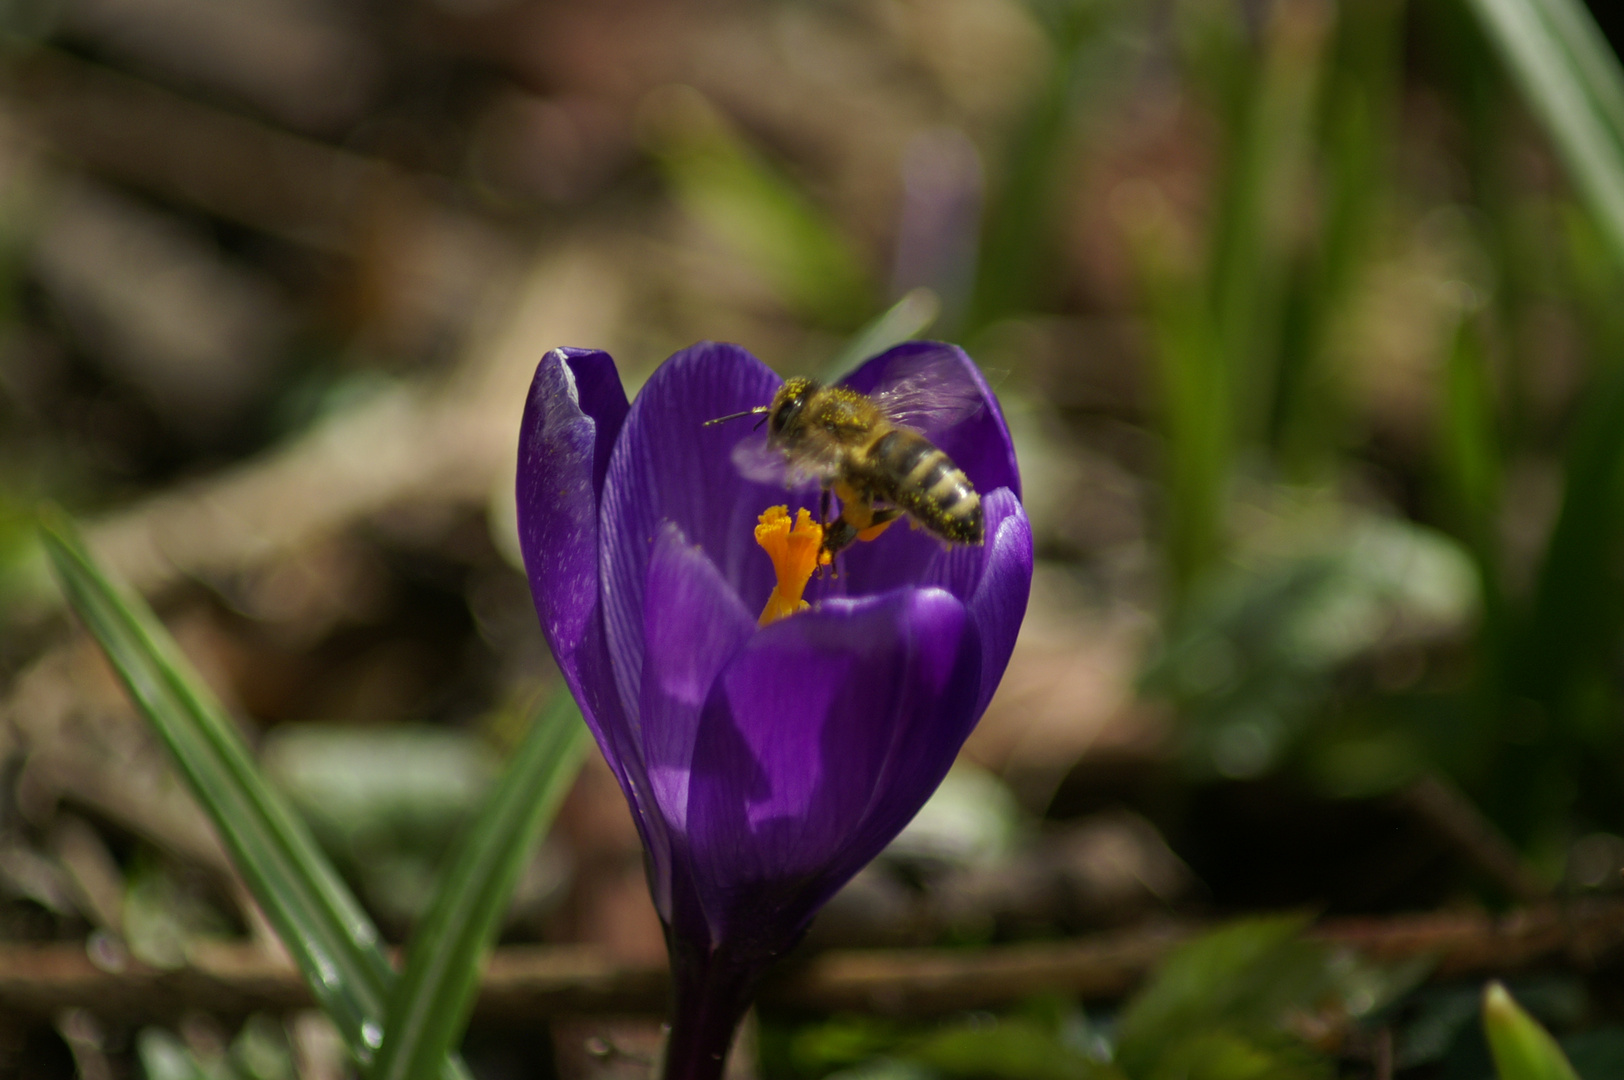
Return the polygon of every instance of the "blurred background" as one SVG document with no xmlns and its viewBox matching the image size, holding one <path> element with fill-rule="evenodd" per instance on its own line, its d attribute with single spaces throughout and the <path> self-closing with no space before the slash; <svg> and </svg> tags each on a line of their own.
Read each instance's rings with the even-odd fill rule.
<svg viewBox="0 0 1624 1080">
<path fill-rule="evenodd" d="M 391 938 L 400 939 L 534 704 L 558 687 L 517 561 L 511 490 L 517 422 L 534 363 L 555 344 L 609 348 L 632 388 L 668 354 L 701 338 L 740 342 L 783 373 L 834 372 L 909 334 L 961 342 L 988 372 L 1016 432 L 1039 559 L 1028 621 L 1000 692 L 941 796 L 814 926 L 811 945 L 989 944 L 1270 910 L 1370 917 L 1484 912 L 1619 889 L 1624 834 L 1624 273 L 1463 0 L 854 0 L 676 3 L 669 0 L 21 0 L 0 11 L 0 942 L 59 942 L 173 967 L 210 940 L 266 939 L 215 839 L 97 653 L 62 612 L 32 531 L 42 499 L 66 505 L 107 565 L 155 604 Z M 344 1057 L 313 1016 L 220 1018 L 197 1002 L 161 1025 L 84 1010 L 0 1018 L 0 1074 L 32 1077 L 341 1076 Z M 629 964 L 663 957 L 634 832 L 609 772 L 594 758 L 521 886 L 503 941 L 588 943 Z M 468 1055 L 479 1076 L 633 1074 L 657 1027 L 560 1020 L 548 1025 L 475 1025 Z M 1479 1076 L 1471 1018 L 1446 986 L 1409 999 L 1397 1031 L 1400 1076 Z M 765 1075 L 821 1076 L 891 1042 L 813 1021 L 764 1018 L 759 1038 Z M 1590 974 L 1556 972 L 1537 985 L 1550 1023 L 1605 1029 L 1620 1013 Z M 952 1075 L 952 1063 L 920 1061 L 907 1076 Z"/>
</svg>

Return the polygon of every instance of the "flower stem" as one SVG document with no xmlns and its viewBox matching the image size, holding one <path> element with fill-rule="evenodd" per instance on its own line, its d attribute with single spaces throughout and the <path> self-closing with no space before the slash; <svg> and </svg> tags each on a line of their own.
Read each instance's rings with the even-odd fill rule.
<svg viewBox="0 0 1624 1080">
<path fill-rule="evenodd" d="M 716 954 L 678 957 L 673 951 L 673 966 L 677 998 L 665 1053 L 662 1080 L 721 1080 L 736 1027 L 749 1006 L 758 973 L 755 966 L 732 963 L 727 957 Z"/>
</svg>

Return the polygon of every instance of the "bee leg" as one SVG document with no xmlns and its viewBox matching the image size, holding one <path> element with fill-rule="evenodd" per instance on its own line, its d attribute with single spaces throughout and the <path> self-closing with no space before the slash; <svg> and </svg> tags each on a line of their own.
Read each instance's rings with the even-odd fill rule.
<svg viewBox="0 0 1624 1080">
<path fill-rule="evenodd" d="M 827 528 L 831 503 L 831 489 L 823 486 L 820 497 L 818 524 Z"/>
<path fill-rule="evenodd" d="M 901 508 L 892 507 L 875 509 L 872 513 L 870 523 L 867 527 L 856 532 L 856 539 L 867 542 L 878 538 L 892 522 L 901 516 L 904 512 Z"/>
<path fill-rule="evenodd" d="M 822 548 L 832 559 L 858 538 L 859 530 L 842 516 L 826 526 L 823 539 Z"/>
</svg>

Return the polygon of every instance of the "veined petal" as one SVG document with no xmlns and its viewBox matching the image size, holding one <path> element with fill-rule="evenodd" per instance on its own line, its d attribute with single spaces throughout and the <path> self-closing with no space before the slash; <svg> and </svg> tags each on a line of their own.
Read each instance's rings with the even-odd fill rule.
<svg viewBox="0 0 1624 1080">
<path fill-rule="evenodd" d="M 981 689 L 976 716 L 981 716 L 1006 667 L 1028 602 L 1033 563 L 1031 528 L 1019 500 L 1008 489 L 1000 488 L 983 499 L 986 542 L 980 547 L 957 545 L 944 549 L 938 542 L 918 577 L 918 585 L 940 587 L 963 600 L 977 628 L 982 647 Z"/>
<path fill-rule="evenodd" d="M 520 434 L 516 496 L 521 546 L 545 632 L 555 654 L 572 651 L 598 591 L 596 531 L 598 504 L 610 451 L 630 408 L 609 354 L 595 350 L 554 349 L 546 354 L 538 366 L 526 404 Z"/>
<path fill-rule="evenodd" d="M 689 543 L 675 524 L 668 522 L 660 529 L 649 561 L 645 599 L 644 655 L 641 682 L 640 721 L 643 756 L 660 823 L 658 843 L 650 845 L 656 906 L 666 920 L 671 916 L 669 832 L 684 832 L 694 742 L 701 712 L 716 676 L 756 631 L 756 620 L 700 548 Z"/>
<path fill-rule="evenodd" d="M 1004 488 L 985 501 L 987 538 L 984 549 L 985 559 L 980 578 L 967 604 L 981 641 L 981 681 L 975 716 L 979 721 L 1003 675 L 1012 654 L 1029 599 L 1034 557 L 1030 524 L 1020 503 Z"/>
<path fill-rule="evenodd" d="M 827 601 L 821 610 L 788 618 L 756 633 L 718 678 L 703 711 L 694 747 L 686 823 L 686 863 L 699 913 L 676 913 L 688 933 L 708 933 L 710 941 L 771 955 L 790 945 L 819 906 L 872 857 L 911 819 L 945 774 L 974 723 L 981 668 L 977 633 L 962 603 L 942 590 L 901 589 L 875 598 Z"/>
<path fill-rule="evenodd" d="M 1012 654 L 1029 599 L 1034 557 L 1030 524 L 1018 499 L 1007 489 L 999 489 L 983 499 L 986 540 L 982 547 L 956 545 L 945 549 L 940 542 L 921 533 L 876 541 L 895 545 L 889 556 L 897 560 L 922 559 L 923 567 L 915 579 L 920 587 L 939 587 L 964 600 L 982 645 L 980 686 L 974 717 L 979 720 L 1000 682 Z M 922 536 L 933 550 L 920 552 Z"/>
<path fill-rule="evenodd" d="M 622 785 L 632 793 L 624 763 L 636 760 L 636 748 L 626 742 L 627 722 L 610 675 L 599 602 L 598 541 L 599 503 L 611 450 L 630 409 L 611 357 L 599 350 L 555 349 L 546 354 L 538 366 L 525 407 L 519 442 L 516 494 L 520 545 L 543 632 L 559 667 Z"/>
<path fill-rule="evenodd" d="M 737 345 L 702 343 L 674 355 L 654 372 L 632 406 L 612 455 L 604 488 L 598 540 L 607 640 L 618 689 L 628 714 L 636 710 L 644 656 L 644 609 L 648 567 L 654 542 L 665 522 L 673 522 L 690 542 L 699 546 L 748 607 L 761 608 L 772 586 L 772 568 L 752 538 L 756 516 L 770 504 L 785 502 L 783 489 L 748 481 L 733 465 L 730 454 L 745 420 L 706 428 L 704 421 L 768 403 L 782 380 L 756 358 Z"/>
</svg>

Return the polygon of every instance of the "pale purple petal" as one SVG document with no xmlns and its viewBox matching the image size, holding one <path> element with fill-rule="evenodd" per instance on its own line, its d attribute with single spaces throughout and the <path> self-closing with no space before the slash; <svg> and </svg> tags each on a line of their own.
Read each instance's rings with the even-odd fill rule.
<svg viewBox="0 0 1624 1080">
<path fill-rule="evenodd" d="M 757 631 L 756 621 L 702 551 L 687 541 L 675 524 L 667 522 L 660 531 L 648 567 L 645 610 L 645 651 L 641 682 L 640 733 L 650 790 L 660 819 L 658 850 L 651 850 L 657 909 L 669 920 L 671 909 L 669 832 L 684 832 L 691 760 L 701 711 L 717 674 Z"/>
<path fill-rule="evenodd" d="M 980 691 L 975 715 L 979 720 L 1000 681 L 1012 654 L 1028 602 L 1033 568 L 1033 546 L 1030 524 L 1020 504 L 1007 489 L 998 491 L 985 501 L 987 538 L 984 548 L 986 559 L 980 578 L 967 604 L 981 641 L 981 670 Z"/>
<path fill-rule="evenodd" d="M 597 508 L 609 454 L 629 409 L 611 358 L 601 351 L 555 349 L 546 354 L 537 369 L 526 404 L 520 436 L 516 494 L 521 546 L 546 635 L 556 654 L 572 652 L 597 596 Z"/>
<path fill-rule="evenodd" d="M 942 588 L 965 601 L 982 645 L 981 694 L 976 714 L 980 718 L 1007 665 L 1028 601 L 1033 561 L 1030 527 L 1021 504 L 1008 489 L 1000 489 L 983 500 L 986 541 L 982 547 L 956 545 L 949 549 L 936 548 L 918 579 L 919 586 Z"/>
<path fill-rule="evenodd" d="M 903 590 L 855 601 L 829 601 L 822 610 L 780 621 L 756 634 L 717 680 L 704 711 L 695 745 L 687 818 L 687 862 L 712 942 L 749 943 L 768 951 L 786 946 L 825 899 L 871 858 L 910 820 L 946 772 L 972 725 L 979 692 L 980 664 L 975 630 L 961 602 L 941 590 Z"/>
<path fill-rule="evenodd" d="M 603 633 L 598 586 L 598 504 L 610 451 L 629 410 L 611 357 L 597 350 L 556 349 L 547 353 L 538 366 L 524 412 L 520 435 L 516 488 L 517 514 L 521 548 L 543 632 L 564 677 L 623 786 L 629 784 L 624 763 L 636 760 L 636 748 L 624 744 L 625 714 L 613 687 Z"/>
<path fill-rule="evenodd" d="M 750 609 L 760 610 L 772 587 L 771 565 L 752 538 L 756 517 L 770 505 L 785 502 L 784 490 L 744 479 L 733 465 L 730 453 L 748 419 L 706 428 L 704 421 L 768 403 L 782 380 L 747 351 L 735 345 L 702 343 L 674 355 L 655 371 L 634 402 L 612 456 L 604 489 L 599 542 L 606 629 L 617 687 L 628 713 L 635 712 L 643 663 L 644 597 L 648 560 L 662 524 L 669 521 L 705 553 Z"/>
</svg>

